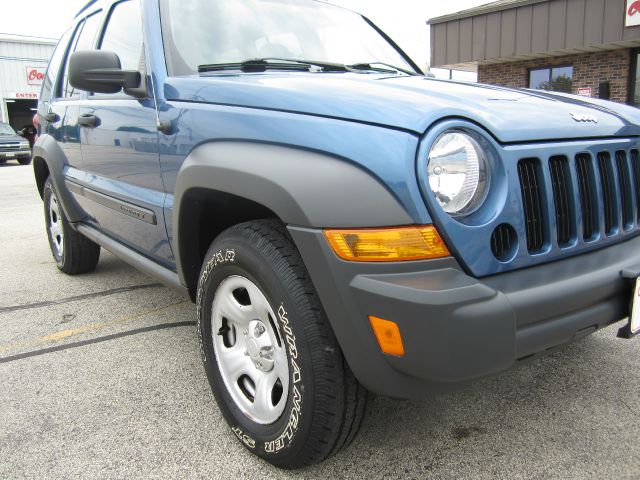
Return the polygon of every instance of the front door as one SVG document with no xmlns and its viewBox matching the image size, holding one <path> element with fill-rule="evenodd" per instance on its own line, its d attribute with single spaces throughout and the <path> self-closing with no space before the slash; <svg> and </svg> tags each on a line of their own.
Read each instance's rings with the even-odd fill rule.
<svg viewBox="0 0 640 480">
<path fill-rule="evenodd" d="M 145 98 L 134 98 L 121 92 L 116 94 L 89 94 L 79 103 L 78 122 L 80 130 L 82 166 L 69 172 L 69 177 L 81 187 L 82 195 L 90 201 L 85 203 L 91 210 L 92 220 L 100 231 L 145 255 L 168 266 L 174 263 L 167 237 L 163 212 L 165 193 L 161 177 L 158 147 L 158 136 L 155 103 L 150 94 Z M 117 53 L 123 69 L 141 71 L 145 79 L 146 72 L 140 4 L 138 0 L 127 0 L 114 5 L 109 13 L 98 44 L 100 49 Z"/>
</svg>

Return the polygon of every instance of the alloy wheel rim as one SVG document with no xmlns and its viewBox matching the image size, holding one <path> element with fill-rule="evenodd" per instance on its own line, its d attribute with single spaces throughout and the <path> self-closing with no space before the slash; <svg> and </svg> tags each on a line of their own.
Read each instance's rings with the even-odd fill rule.
<svg viewBox="0 0 640 480">
<path fill-rule="evenodd" d="M 289 368 L 285 342 L 278 329 L 274 312 L 262 291 L 251 281 L 245 277 L 233 275 L 223 280 L 217 288 L 213 300 L 211 324 L 211 332 L 216 359 L 219 370 L 229 394 L 238 408 L 254 422 L 265 425 L 275 422 L 282 414 L 286 405 L 289 391 Z"/>
<path fill-rule="evenodd" d="M 54 251 L 57 257 L 61 258 L 64 252 L 64 234 L 60 212 L 60 209 L 57 197 L 53 192 L 50 197 L 49 208 L 49 224 L 48 226 L 49 234 Z"/>
</svg>

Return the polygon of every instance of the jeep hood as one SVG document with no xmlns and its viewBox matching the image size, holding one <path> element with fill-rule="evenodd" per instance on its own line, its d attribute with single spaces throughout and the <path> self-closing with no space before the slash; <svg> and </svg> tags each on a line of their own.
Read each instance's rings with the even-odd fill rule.
<svg viewBox="0 0 640 480">
<path fill-rule="evenodd" d="M 374 124 L 423 134 L 434 122 L 447 117 L 463 117 L 480 124 L 502 143 L 579 138 L 614 137 L 640 135 L 640 110 L 624 105 L 570 95 L 528 90 L 510 89 L 487 85 L 440 80 L 418 76 L 395 76 L 364 73 L 290 73 L 268 72 L 256 74 L 216 74 L 209 76 L 170 78 L 165 84 L 165 99 L 172 100 L 218 104 L 283 111 Z"/>
</svg>

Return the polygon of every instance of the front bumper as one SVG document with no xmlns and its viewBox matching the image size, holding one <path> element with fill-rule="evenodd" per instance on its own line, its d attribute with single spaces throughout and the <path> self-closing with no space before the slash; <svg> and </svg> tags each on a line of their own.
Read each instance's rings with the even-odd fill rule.
<svg viewBox="0 0 640 480">
<path fill-rule="evenodd" d="M 355 375 L 365 387 L 377 393 L 400 398 L 419 398 L 429 394 L 454 389 L 473 379 L 498 372 L 623 319 L 627 315 L 632 283 L 620 272 L 640 272 L 640 236 L 597 251 L 542 265 L 478 279 L 468 276 L 452 258 L 417 262 L 381 263 L 358 263 L 342 261 L 331 251 L 319 230 L 290 227 L 290 232 L 302 255 L 345 356 Z M 403 358 L 382 354 L 368 320 L 369 315 L 395 321 L 399 326 L 405 349 Z"/>
<path fill-rule="evenodd" d="M 26 149 L 28 150 L 5 151 L 0 151 L 0 160 L 7 160 L 11 159 L 20 158 L 30 157 L 31 155 L 31 150 Z"/>
</svg>

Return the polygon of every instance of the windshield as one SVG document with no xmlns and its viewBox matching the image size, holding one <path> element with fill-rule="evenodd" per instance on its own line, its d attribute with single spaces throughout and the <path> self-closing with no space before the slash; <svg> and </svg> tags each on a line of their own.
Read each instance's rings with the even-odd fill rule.
<svg viewBox="0 0 640 480">
<path fill-rule="evenodd" d="M 358 64 L 385 64 L 412 71 L 412 67 L 394 47 L 388 42 L 360 15 L 332 5 L 310 0 L 163 0 L 163 23 L 167 60 L 172 75 L 188 75 L 196 73 L 199 65 L 205 65 L 242 62 L 253 59 L 269 58 L 314 61 L 347 65 Z"/>
<path fill-rule="evenodd" d="M 2 123 L 0 123 L 0 135 L 8 136 L 7 135 L 15 136 L 16 134 L 12 127 L 8 124 Z"/>
</svg>

